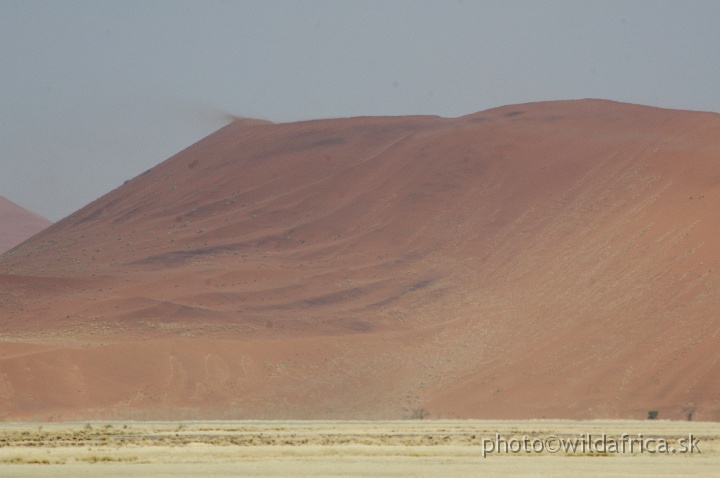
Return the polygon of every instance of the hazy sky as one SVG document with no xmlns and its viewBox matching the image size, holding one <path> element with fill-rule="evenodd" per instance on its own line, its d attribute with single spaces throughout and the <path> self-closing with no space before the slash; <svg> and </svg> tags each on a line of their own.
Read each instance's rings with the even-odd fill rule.
<svg viewBox="0 0 720 478">
<path fill-rule="evenodd" d="M 720 1 L 449 1 L 274 1 L 189 2 L 171 1 L 0 1 L 0 194 L 53 220 L 60 219 L 222 126 L 228 113 L 280 122 L 337 116 L 431 114 L 454 117 L 501 105 L 544 100 L 593 97 L 673 108 L 720 111 Z"/>
</svg>

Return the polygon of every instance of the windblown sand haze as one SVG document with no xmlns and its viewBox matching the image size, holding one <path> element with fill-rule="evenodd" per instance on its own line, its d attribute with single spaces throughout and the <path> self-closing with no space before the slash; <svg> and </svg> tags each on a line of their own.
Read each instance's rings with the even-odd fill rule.
<svg viewBox="0 0 720 478">
<path fill-rule="evenodd" d="M 50 221 L 24 208 L 1 196 L 0 197 L 0 254 L 7 251 L 21 243 L 50 225 Z"/>
</svg>

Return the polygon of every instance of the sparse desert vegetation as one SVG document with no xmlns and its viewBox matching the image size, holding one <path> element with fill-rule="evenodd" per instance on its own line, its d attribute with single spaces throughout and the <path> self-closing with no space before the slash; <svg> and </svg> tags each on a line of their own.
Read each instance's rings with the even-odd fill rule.
<svg viewBox="0 0 720 478">
<path fill-rule="evenodd" d="M 179 477 L 211 474 L 215 476 L 378 476 L 398 477 L 405 476 L 526 476 L 530 472 L 550 476 L 598 476 L 610 473 L 614 476 L 720 476 L 720 427 L 717 423 L 652 421 L 462 421 L 406 420 L 402 421 L 270 421 L 169 422 L 5 424 L 0 427 L 0 475 L 20 477 L 55 476 L 92 476 L 165 475 Z M 699 452 L 691 455 L 655 454 L 637 452 L 616 454 L 596 450 L 550 453 L 486 453 L 485 442 L 499 434 L 509 439 L 555 437 L 570 438 L 586 435 L 619 437 L 624 434 L 673 440 L 691 434 L 699 440 Z"/>
</svg>

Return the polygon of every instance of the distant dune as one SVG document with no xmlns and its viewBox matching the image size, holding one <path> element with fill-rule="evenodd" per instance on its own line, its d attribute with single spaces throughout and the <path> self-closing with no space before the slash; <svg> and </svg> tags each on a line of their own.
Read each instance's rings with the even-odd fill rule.
<svg viewBox="0 0 720 478">
<path fill-rule="evenodd" d="M 9 250 L 50 225 L 50 221 L 32 212 L 27 210 L 3 197 L 0 195 L 0 254 Z"/>
<path fill-rule="evenodd" d="M 59 222 L 0 258 L 0 411 L 6 419 L 113 418 L 399 418 L 429 414 L 430 418 L 643 418 L 653 409 L 664 419 L 720 420 L 720 247 L 720 115 L 669 110 L 597 100 L 516 104 L 454 119 L 434 117 L 369 117 L 276 124 L 236 121 Z"/>
</svg>

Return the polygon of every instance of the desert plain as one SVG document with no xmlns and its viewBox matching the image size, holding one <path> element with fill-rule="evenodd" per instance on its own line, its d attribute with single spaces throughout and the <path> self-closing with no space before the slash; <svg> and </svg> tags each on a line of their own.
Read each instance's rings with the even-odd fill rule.
<svg viewBox="0 0 720 478">
<path fill-rule="evenodd" d="M 51 476 L 55 477 L 198 476 L 230 477 L 243 476 L 281 477 L 288 476 L 398 477 L 545 476 L 671 476 L 675 477 L 720 476 L 720 426 L 716 423 L 657 421 L 596 421 L 546 420 L 512 421 L 443 420 L 406 420 L 402 421 L 246 421 L 160 422 L 6 423 L 1 426 L 0 469 L 1 476 L 24 477 Z M 651 453 L 636 444 L 632 452 L 613 453 L 612 449 L 540 450 L 513 448 L 490 451 L 498 435 L 506 439 L 545 439 L 551 436 L 566 440 L 590 435 L 590 440 L 596 440 L 603 435 L 617 440 L 623 433 L 633 437 L 664 439 L 674 447 L 678 439 L 692 435 L 697 442 L 692 453 Z"/>
</svg>

